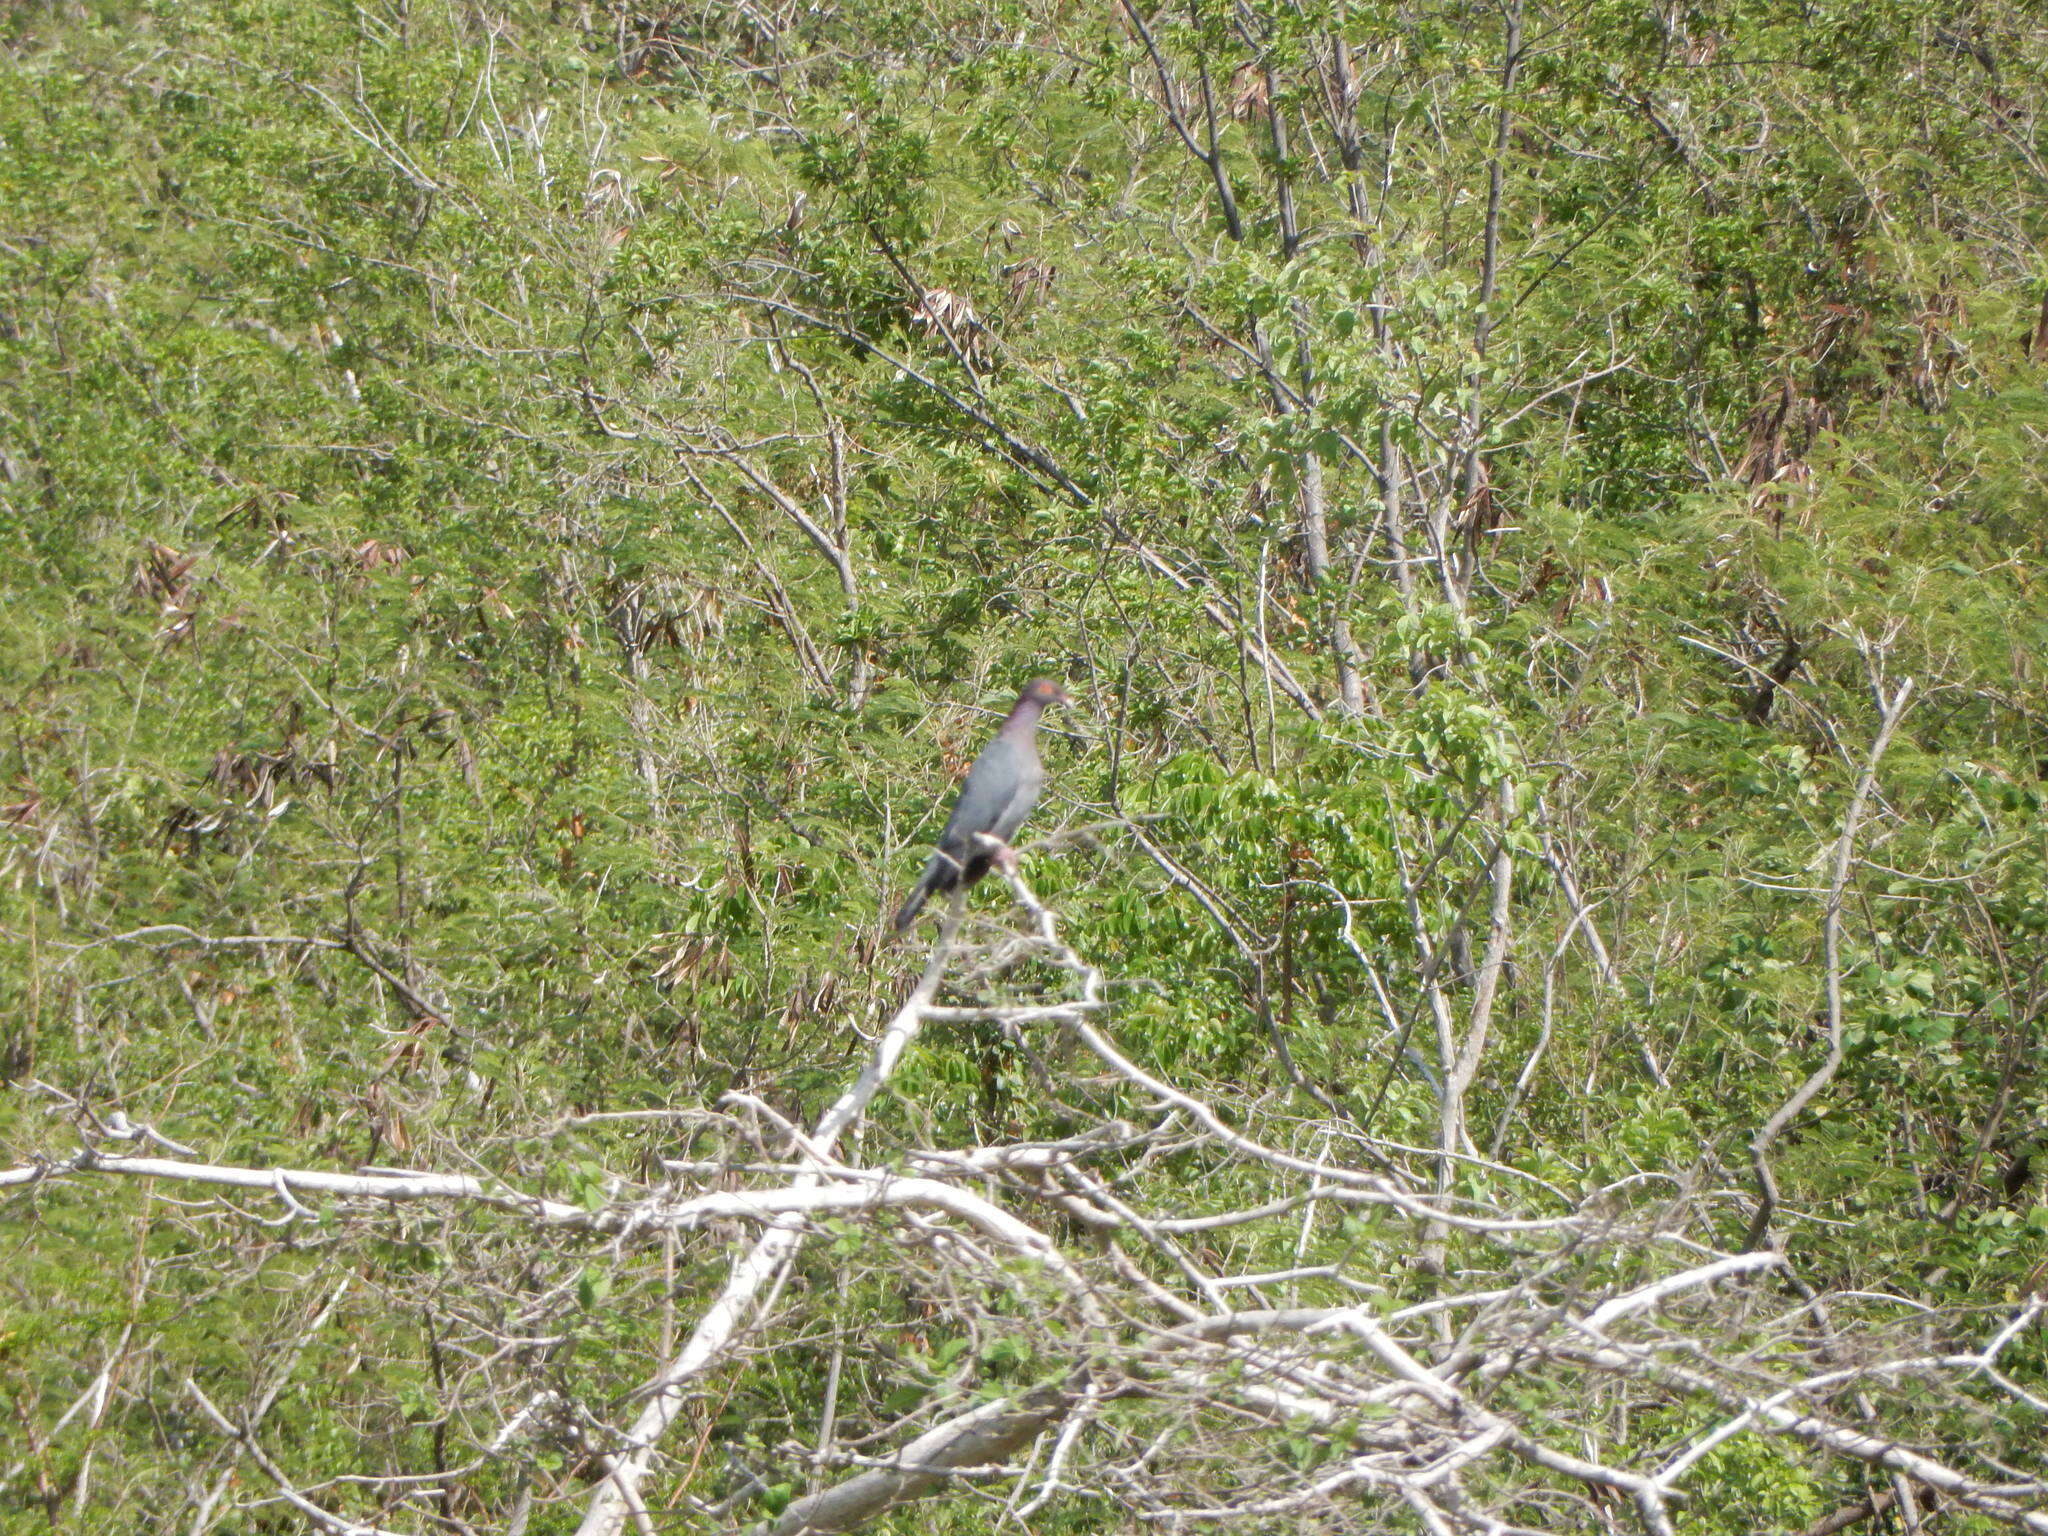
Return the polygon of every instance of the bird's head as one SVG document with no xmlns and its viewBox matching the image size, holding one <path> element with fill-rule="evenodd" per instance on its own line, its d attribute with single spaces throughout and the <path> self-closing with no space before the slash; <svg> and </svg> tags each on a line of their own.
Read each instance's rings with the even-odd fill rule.
<svg viewBox="0 0 2048 1536">
<path fill-rule="evenodd" d="M 1052 679 L 1038 678 L 1028 683 L 1022 691 L 1019 702 L 1035 704 L 1041 707 L 1070 703 L 1069 697 L 1061 685 Z"/>
</svg>

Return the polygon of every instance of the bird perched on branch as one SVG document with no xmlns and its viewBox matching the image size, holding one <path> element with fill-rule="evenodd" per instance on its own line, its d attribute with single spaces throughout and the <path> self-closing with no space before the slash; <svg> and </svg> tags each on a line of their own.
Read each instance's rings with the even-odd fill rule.
<svg viewBox="0 0 2048 1536">
<path fill-rule="evenodd" d="M 996 860 L 1009 855 L 1008 843 L 1036 804 L 1044 774 L 1035 739 L 1046 706 L 1069 701 L 1058 683 L 1039 678 L 1026 685 L 999 731 L 971 767 L 929 863 L 892 921 L 897 933 L 909 928 L 930 897 L 976 884 Z"/>
</svg>

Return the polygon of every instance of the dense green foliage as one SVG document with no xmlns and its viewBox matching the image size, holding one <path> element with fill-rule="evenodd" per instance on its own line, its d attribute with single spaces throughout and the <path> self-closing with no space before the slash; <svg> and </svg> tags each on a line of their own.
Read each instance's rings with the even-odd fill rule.
<svg viewBox="0 0 2048 1536">
<path fill-rule="evenodd" d="M 0 1078 L 0 1164 L 61 1156 L 116 1111 L 220 1163 L 487 1171 L 566 1200 L 593 1199 L 692 1144 L 689 1124 L 571 1119 L 757 1094 L 802 1119 L 849 1073 L 916 962 L 879 941 L 948 783 L 1024 676 L 1058 674 L 1079 700 L 1050 734 L 1043 829 L 1090 829 L 1029 857 L 1031 879 L 1114 986 L 1123 1048 L 1246 1116 L 1342 1113 L 1393 1144 L 1437 1145 L 1444 1059 L 1425 987 L 1468 1007 L 1500 855 L 1515 869 L 1500 1002 L 1465 1114 L 1478 1149 L 1573 1192 L 1643 1170 L 1710 1192 L 1735 1247 L 1756 1206 L 1746 1143 L 1827 1054 L 1823 920 L 1835 838 L 1892 689 L 1915 698 L 1881 763 L 1842 910 L 1843 1068 L 1777 1146 L 1782 1236 L 1817 1285 L 1906 1296 L 1962 1328 L 2044 1284 L 2048 878 L 2039 657 L 2048 638 L 2048 26 L 2006 0 L 1497 6 L 1333 0 L 1171 10 L 862 0 L 806 8 L 108 0 L 13 6 L 0 21 Z M 492 1375 L 469 1330 L 545 1338 L 519 1364 L 595 1424 L 613 1421 L 725 1258 L 532 1235 L 501 1213 L 332 1233 L 186 1214 L 173 1189 L 77 1180 L 3 1193 L 0 1241 L 0 1531 L 187 1529 L 229 1457 L 182 1387 L 250 1400 L 344 1275 L 351 1286 L 266 1421 L 275 1453 L 301 1481 L 462 1465 L 502 1422 L 444 1406 Z M 868 1134 L 949 1146 L 1062 1130 L 1070 1110 L 996 1034 L 965 1024 L 922 1040 Z M 810 1433 L 830 1341 L 816 1318 L 745 1401 L 706 1398 L 672 1474 L 708 1500 Z M 1859 1489 L 1735 1439 L 1719 1450 L 1697 1530 L 1798 1529 Z M 573 1529 L 582 1458 L 571 1418 L 443 1503 L 449 1520 Z M 861 1432 L 889 1426 L 964 1350 L 879 1279 L 859 1305 L 903 1352 L 844 1389 Z M 1414 1233 L 1359 1220 L 1328 1239 L 1378 1254 L 1393 1295 L 1429 1292 Z M 1258 1196 L 1245 1169 L 1159 1165 L 1141 1173 L 1196 1211 Z M 2040 1476 L 2039 1420 L 1942 1431 Z M 984 1380 L 1031 1377 L 1030 1330 L 980 1349 Z M 993 1530 L 993 1507 L 953 1498 L 901 1525 Z M 2038 1328 L 2004 1358 L 2037 1391 L 2048 1371 Z M 104 1407 L 51 1430 L 110 1365 Z M 1326 508 L 1327 566 L 1302 537 L 1309 504 Z M 1105 1529 L 1085 1502 L 1039 1527 Z M 276 1507 L 220 1529 L 299 1529 Z"/>
</svg>

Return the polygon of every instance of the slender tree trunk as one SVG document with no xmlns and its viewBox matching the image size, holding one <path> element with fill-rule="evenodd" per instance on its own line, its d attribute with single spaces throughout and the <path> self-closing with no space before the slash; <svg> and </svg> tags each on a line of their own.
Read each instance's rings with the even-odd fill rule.
<svg viewBox="0 0 2048 1536">
<path fill-rule="evenodd" d="M 1506 155 L 1514 125 L 1510 98 L 1520 66 L 1522 46 L 1522 0 L 1511 0 L 1506 10 L 1500 85 L 1502 96 L 1496 115 L 1494 143 L 1488 171 L 1488 191 L 1483 231 L 1479 311 L 1474 328 L 1474 348 L 1479 365 L 1468 376 L 1468 402 L 1462 459 L 1457 481 L 1459 502 L 1458 521 L 1462 547 L 1452 552 L 1450 518 L 1446 517 L 1442 543 L 1447 577 L 1454 589 L 1446 596 L 1462 611 L 1477 571 L 1479 542 L 1483 535 L 1486 470 L 1481 444 L 1485 429 L 1483 366 L 1496 319 L 1492 308 L 1498 287 L 1500 215 L 1504 189 Z"/>
<path fill-rule="evenodd" d="M 1340 712 L 1353 719 L 1363 714 L 1362 659 L 1342 611 L 1343 595 L 1331 591 L 1328 519 L 1325 468 L 1313 446 L 1296 455 L 1300 536 L 1306 588 L 1330 609 L 1328 636 L 1336 678 Z M 1277 216 L 1283 262 L 1291 262 L 1299 251 L 1300 237 L 1292 180 L 1286 119 L 1279 102 L 1278 82 L 1270 67 L 1266 71 L 1268 117 L 1275 172 Z M 1292 398 L 1274 381 L 1275 406 L 1283 415 L 1312 412 L 1317 396 L 1312 350 L 1306 315 L 1295 305 L 1291 317 L 1295 335 L 1297 384 Z"/>
<path fill-rule="evenodd" d="M 1497 792 L 1495 842 L 1491 865 L 1488 934 L 1483 955 L 1473 977 L 1471 999 L 1462 1039 L 1452 1043 L 1448 1027 L 1442 1027 L 1442 1085 L 1439 1106 L 1439 1133 L 1434 1188 L 1439 1200 L 1447 1200 L 1452 1193 L 1458 1159 L 1477 1154 L 1467 1128 L 1467 1098 L 1478 1073 L 1490 1037 L 1492 1018 L 1511 940 L 1514 866 L 1508 835 L 1513 809 L 1513 783 L 1504 779 Z M 1431 1274 L 1444 1273 L 1448 1226 L 1433 1221 L 1424 1233 L 1423 1266 Z"/>
</svg>

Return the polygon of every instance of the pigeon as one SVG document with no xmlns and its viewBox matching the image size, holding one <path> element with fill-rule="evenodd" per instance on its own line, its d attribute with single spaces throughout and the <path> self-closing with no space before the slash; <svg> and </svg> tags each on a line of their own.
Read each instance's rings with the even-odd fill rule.
<svg viewBox="0 0 2048 1536">
<path fill-rule="evenodd" d="M 1069 699 L 1057 682 L 1040 678 L 1027 684 L 998 732 L 971 767 L 929 863 L 893 919 L 893 930 L 900 933 L 910 927 L 930 897 L 977 883 L 1007 846 L 997 850 L 980 840 L 986 836 L 1005 846 L 1029 814 L 1040 794 L 1044 775 L 1035 739 L 1044 708 Z"/>
</svg>

